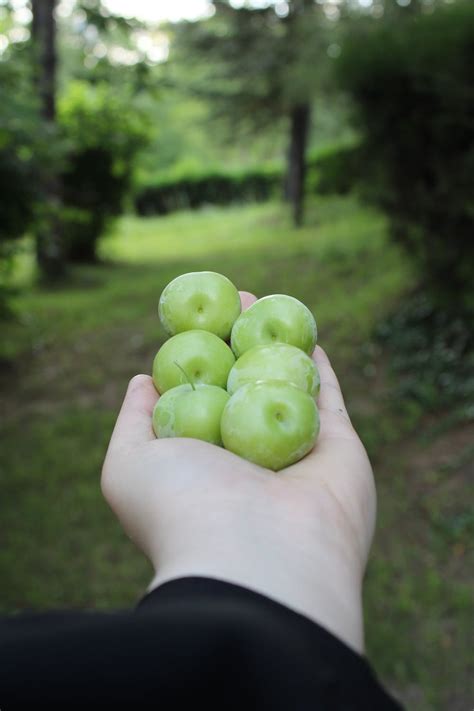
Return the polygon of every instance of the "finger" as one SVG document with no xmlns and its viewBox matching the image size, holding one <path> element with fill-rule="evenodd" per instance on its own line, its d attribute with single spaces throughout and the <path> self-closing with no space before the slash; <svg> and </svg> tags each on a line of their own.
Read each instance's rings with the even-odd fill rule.
<svg viewBox="0 0 474 711">
<path fill-rule="evenodd" d="M 135 375 L 130 382 L 114 429 L 108 451 L 115 449 L 131 448 L 155 439 L 155 435 L 152 428 L 152 417 L 153 409 L 158 399 L 158 394 L 149 375 Z"/>
<path fill-rule="evenodd" d="M 325 352 L 320 346 L 317 346 L 313 354 L 313 358 L 319 370 L 321 382 L 320 391 L 318 399 L 318 406 L 320 410 L 325 410 L 342 415 L 349 420 L 349 418 L 340 386 L 336 375 Z"/>
<path fill-rule="evenodd" d="M 357 436 L 350 421 L 337 377 L 324 350 L 317 345 L 312 355 L 320 374 L 320 391 L 317 403 L 320 416 L 320 429 L 315 447 L 307 456 L 290 468 L 298 477 L 301 472 L 305 475 L 315 475 L 318 481 L 324 474 L 325 469 L 321 467 L 322 456 L 328 455 L 330 463 L 336 454 L 336 459 L 342 457 L 346 447 L 346 440 L 354 440 Z"/>
<path fill-rule="evenodd" d="M 257 299 L 257 297 L 253 294 L 249 292 L 244 291 L 240 291 L 239 293 L 240 295 L 242 310 L 243 311 L 249 308 Z"/>
</svg>

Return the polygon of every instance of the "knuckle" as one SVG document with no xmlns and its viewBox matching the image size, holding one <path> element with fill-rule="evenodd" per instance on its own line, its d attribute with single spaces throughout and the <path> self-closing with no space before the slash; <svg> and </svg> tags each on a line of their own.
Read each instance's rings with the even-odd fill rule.
<svg viewBox="0 0 474 711">
<path fill-rule="evenodd" d="M 103 465 L 101 473 L 100 482 L 100 486 L 102 494 L 107 501 L 110 495 L 111 487 L 111 482 L 110 467 L 106 459 Z"/>
</svg>

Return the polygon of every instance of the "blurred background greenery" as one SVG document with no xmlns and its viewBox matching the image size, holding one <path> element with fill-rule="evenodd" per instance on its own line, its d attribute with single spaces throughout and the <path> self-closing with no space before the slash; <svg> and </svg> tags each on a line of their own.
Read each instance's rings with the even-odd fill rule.
<svg viewBox="0 0 474 711">
<path fill-rule="evenodd" d="M 317 317 L 321 340 L 339 373 L 350 411 L 375 465 L 379 499 L 379 522 L 365 589 L 368 657 L 385 684 L 412 709 L 466 710 L 474 700 L 472 654 L 474 395 L 474 141 L 474 5 L 471 0 L 214 0 L 173 0 L 150 3 L 143 0 L 0 0 L 0 390 L 1 611 L 66 607 L 109 608 L 134 604 L 148 582 L 151 570 L 122 533 L 99 495 L 99 474 L 108 439 L 129 376 L 147 371 L 164 336 L 156 316 L 159 293 L 171 278 L 188 270 L 211 269 L 227 274 L 239 287 L 260 295 L 283 292 L 304 300 Z"/>
</svg>

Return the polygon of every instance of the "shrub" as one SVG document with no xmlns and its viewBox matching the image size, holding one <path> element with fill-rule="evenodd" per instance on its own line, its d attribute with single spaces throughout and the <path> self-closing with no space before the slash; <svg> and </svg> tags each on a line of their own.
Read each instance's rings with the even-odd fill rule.
<svg viewBox="0 0 474 711">
<path fill-rule="evenodd" d="M 194 209 L 207 204 L 223 205 L 235 202 L 258 201 L 269 199 L 277 191 L 282 179 L 280 170 L 256 169 L 243 172 L 222 172 L 216 171 L 190 174 L 177 177 L 161 178 L 151 183 L 138 187 L 135 196 L 135 206 L 138 213 L 142 215 L 158 214 L 163 215 L 179 209 Z"/>
<path fill-rule="evenodd" d="M 474 416 L 474 335 L 471 322 L 461 314 L 454 317 L 452 313 L 442 309 L 424 292 L 415 292 L 405 299 L 391 315 L 379 324 L 375 332 L 376 342 L 382 345 L 387 352 L 389 368 L 393 377 L 393 399 L 397 402 L 416 402 L 425 411 L 443 408 L 445 415 L 454 414 L 462 421 L 471 421 Z"/>
<path fill-rule="evenodd" d="M 462 2 L 446 6 L 442 6 L 430 15 L 421 15 L 396 25 L 378 21 L 364 23 L 357 33 L 353 27 L 339 62 L 339 74 L 342 84 L 355 100 L 363 139 L 364 191 L 368 198 L 385 210 L 390 218 L 393 238 L 403 246 L 417 263 L 432 297 L 444 308 L 469 311 L 474 308 L 474 242 L 473 238 L 474 198 L 472 178 L 474 171 L 474 95 L 472 89 L 472 68 L 474 64 L 474 5 L 470 2 Z"/>
<path fill-rule="evenodd" d="M 21 57 L 0 62 L 0 84 L 2 88 L 2 98 L 0 108 L 0 241 L 10 240 L 21 236 L 30 224 L 34 210 L 34 202 L 36 197 L 37 163 L 35 155 L 39 147 L 41 131 L 37 109 L 32 99 L 27 66 Z"/>
<path fill-rule="evenodd" d="M 116 91 L 104 84 L 92 85 L 81 82 L 71 83 L 65 95 L 61 97 L 58 107 L 59 122 L 69 146 L 65 168 L 61 177 L 62 181 L 64 212 L 62 217 L 64 236 L 69 259 L 73 261 L 94 261 L 97 241 L 106 228 L 112 217 L 120 212 L 124 198 L 130 186 L 135 155 L 146 144 L 147 128 L 143 114 L 135 107 L 131 107 L 132 97 L 125 95 L 120 96 Z"/>
<path fill-rule="evenodd" d="M 0 319 L 8 313 L 8 298 L 11 292 L 8 284 L 12 260 L 15 250 L 15 241 L 29 229 L 35 217 L 38 195 L 37 188 L 38 184 L 39 164 L 45 153 L 45 138 L 42 134 L 37 107 L 34 102 L 28 63 L 22 51 L 10 52 L 9 58 L 0 61 L 0 84 L 2 88 L 2 99 L 0 103 Z"/>
<path fill-rule="evenodd" d="M 308 169 L 307 188 L 308 192 L 322 194 L 345 194 L 353 190 L 357 183 L 362 171 L 361 163 L 362 157 L 358 143 L 353 142 L 348 144 L 332 144 L 310 156 L 308 163 Z"/>
<path fill-rule="evenodd" d="M 149 182 L 144 182 L 136 187 L 134 202 L 137 213 L 146 216 L 155 214 L 162 215 L 181 209 L 195 209 L 207 204 L 221 205 L 254 201 L 264 201 L 279 195 L 283 185 L 283 169 L 279 167 L 257 167 L 243 171 L 223 171 L 193 172 L 188 174 L 163 176 Z M 336 144 L 319 151 L 309 157 L 307 168 L 307 191 L 321 194 L 336 193 L 346 193 L 353 188 L 360 170 L 360 157 L 358 147 L 353 144 Z"/>
</svg>

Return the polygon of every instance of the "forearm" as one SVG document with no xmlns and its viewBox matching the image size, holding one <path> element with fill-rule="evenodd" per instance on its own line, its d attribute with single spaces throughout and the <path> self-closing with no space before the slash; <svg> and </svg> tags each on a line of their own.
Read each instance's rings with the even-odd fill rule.
<svg viewBox="0 0 474 711">
<path fill-rule="evenodd" d="M 246 518 L 232 526 L 229 522 L 226 535 L 215 537 L 212 526 L 200 521 L 195 524 L 188 519 L 185 527 L 182 523 L 174 535 L 167 535 L 167 546 L 158 553 L 154 562 L 156 573 L 149 588 L 149 592 L 170 580 L 191 576 L 206 577 L 233 583 L 260 593 L 317 622 L 359 653 L 363 653 L 363 623 L 360 568 L 353 564 L 353 557 L 346 555 L 343 542 L 334 540 L 325 531 L 306 540 L 318 541 L 311 548 L 298 544 L 298 538 L 288 541 L 283 534 L 285 527 L 281 527 L 281 535 L 270 540 L 261 535 L 257 538 L 253 533 L 256 529 Z"/>
</svg>

